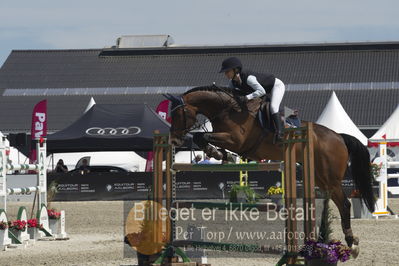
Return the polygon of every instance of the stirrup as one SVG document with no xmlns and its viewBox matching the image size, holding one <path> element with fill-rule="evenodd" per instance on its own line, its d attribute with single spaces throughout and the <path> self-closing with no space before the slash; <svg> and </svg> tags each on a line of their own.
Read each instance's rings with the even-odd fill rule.
<svg viewBox="0 0 399 266">
<path fill-rule="evenodd" d="M 283 135 L 278 133 L 277 131 L 274 135 L 273 140 L 273 144 L 281 144 L 283 141 Z"/>
</svg>

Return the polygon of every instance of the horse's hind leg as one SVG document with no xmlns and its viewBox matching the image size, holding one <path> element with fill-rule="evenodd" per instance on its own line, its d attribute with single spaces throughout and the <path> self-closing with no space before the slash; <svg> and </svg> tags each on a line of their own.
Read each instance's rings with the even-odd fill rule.
<svg viewBox="0 0 399 266">
<path fill-rule="evenodd" d="M 352 248 L 352 255 L 357 258 L 359 251 L 357 246 L 359 242 L 358 238 L 354 236 L 351 227 L 350 212 L 351 208 L 351 204 L 344 192 L 341 184 L 337 184 L 333 189 L 331 195 L 332 199 L 339 210 L 341 218 L 341 224 L 344 235 L 348 246 Z"/>
</svg>

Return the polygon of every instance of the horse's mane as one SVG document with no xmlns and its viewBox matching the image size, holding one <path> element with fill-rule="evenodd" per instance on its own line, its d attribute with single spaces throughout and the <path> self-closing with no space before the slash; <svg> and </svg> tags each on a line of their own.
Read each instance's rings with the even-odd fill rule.
<svg viewBox="0 0 399 266">
<path fill-rule="evenodd" d="M 227 87 L 219 87 L 215 85 L 210 85 L 212 86 L 203 86 L 195 87 L 189 90 L 182 94 L 183 96 L 193 92 L 201 91 L 218 92 L 222 92 L 230 95 L 231 96 L 233 95 L 234 89 Z"/>
<path fill-rule="evenodd" d="M 240 107 L 235 96 L 236 96 L 238 92 L 232 88 L 226 87 L 220 87 L 215 85 L 212 85 L 208 86 L 203 86 L 195 87 L 189 90 L 182 94 L 182 96 L 195 92 L 212 92 L 220 96 L 223 96 L 220 98 L 226 99 L 225 103 L 227 103 L 236 110 L 240 110 Z"/>
</svg>

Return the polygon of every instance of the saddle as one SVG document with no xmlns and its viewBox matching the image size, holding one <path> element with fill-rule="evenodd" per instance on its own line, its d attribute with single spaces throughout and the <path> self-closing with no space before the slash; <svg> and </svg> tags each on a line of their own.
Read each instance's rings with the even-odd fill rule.
<svg viewBox="0 0 399 266">
<path fill-rule="evenodd" d="M 247 102 L 246 104 L 249 114 L 258 120 L 262 128 L 269 132 L 275 133 L 276 129 L 271 117 L 270 100 L 269 98 L 264 99 L 260 98 L 256 98 Z M 238 111 L 241 111 L 241 107 L 240 110 Z"/>
<path fill-rule="evenodd" d="M 271 116 L 270 101 L 262 101 L 262 102 L 259 107 L 259 109 L 257 113 L 257 116 L 260 124 L 262 128 L 273 133 L 277 132 L 276 131 L 276 128 L 272 120 Z"/>
</svg>

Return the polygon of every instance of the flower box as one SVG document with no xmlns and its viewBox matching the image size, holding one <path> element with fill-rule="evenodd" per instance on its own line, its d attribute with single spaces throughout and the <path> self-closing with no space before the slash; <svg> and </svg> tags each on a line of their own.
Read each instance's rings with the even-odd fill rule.
<svg viewBox="0 0 399 266">
<path fill-rule="evenodd" d="M 9 232 L 10 232 L 14 235 L 16 239 L 12 238 L 11 237 L 12 243 L 13 244 L 20 244 L 20 243 L 22 239 L 21 235 L 23 231 L 15 229 L 11 228 L 10 227 Z"/>
<path fill-rule="evenodd" d="M 4 230 L 0 230 L 0 248 L 4 248 L 3 247 L 8 245 L 12 243 L 11 242 L 9 238 L 8 237 L 8 229 Z"/>
<path fill-rule="evenodd" d="M 247 196 L 243 190 L 239 190 L 238 192 L 237 190 L 237 203 L 246 203 L 247 201 Z"/>
<path fill-rule="evenodd" d="M 307 265 L 320 266 L 324 266 L 337 265 L 338 261 L 343 262 L 347 261 L 350 257 L 351 252 L 351 248 L 348 247 L 340 242 L 336 240 L 332 240 L 326 243 L 319 242 L 315 240 L 306 240 L 304 245 L 300 251 L 299 254 L 304 257 L 307 262 Z"/>
<path fill-rule="evenodd" d="M 30 237 L 31 240 L 36 240 L 40 237 L 39 236 L 38 228 L 34 227 L 29 227 L 28 229 L 28 233 Z"/>
<path fill-rule="evenodd" d="M 306 260 L 306 265 L 309 266 L 335 266 L 337 265 L 337 261 L 336 263 L 330 263 L 327 261 L 323 259 L 317 258 L 316 259 Z"/>
<path fill-rule="evenodd" d="M 283 204 L 283 199 L 282 194 L 277 194 L 275 195 L 270 195 L 269 198 L 270 198 L 272 203 L 274 203 L 278 206 L 282 206 Z"/>
<path fill-rule="evenodd" d="M 51 232 L 53 235 L 57 235 L 59 234 L 60 220 L 58 219 L 49 219 L 49 227 L 51 231 Z"/>
<path fill-rule="evenodd" d="M 372 218 L 372 215 L 363 202 L 360 198 L 351 198 L 351 202 L 353 213 L 353 217 L 356 218 L 360 218 L 367 219 Z"/>
</svg>

